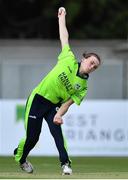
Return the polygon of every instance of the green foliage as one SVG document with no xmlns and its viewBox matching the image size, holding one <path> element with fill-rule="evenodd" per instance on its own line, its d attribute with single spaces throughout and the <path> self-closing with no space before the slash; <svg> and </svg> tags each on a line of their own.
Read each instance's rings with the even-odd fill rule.
<svg viewBox="0 0 128 180">
<path fill-rule="evenodd" d="M 125 3 L 119 0 L 118 1 L 116 0 L 110 1 L 112 0 L 85 0 L 82 7 L 81 11 L 79 11 L 78 16 L 77 18 L 72 20 L 71 25 L 74 32 L 73 37 L 78 38 L 125 38 L 127 37 L 128 29 L 127 30 L 128 22 L 128 11 L 127 6 L 128 8 L 128 2 Z"/>
<path fill-rule="evenodd" d="M 128 1 L 124 0 L 81 0 L 77 1 L 73 0 L 67 0 L 63 5 L 66 7 L 67 11 L 67 19 L 68 25 L 71 30 L 71 37 L 74 38 L 121 38 L 125 38 L 127 37 L 128 29 Z M 54 5 L 57 5 L 58 1 L 54 1 Z"/>
<path fill-rule="evenodd" d="M 79 14 L 79 13 L 82 5 L 83 4 L 78 1 L 70 1 L 65 5 L 67 6 L 65 6 L 68 13 L 67 12 L 67 16 L 69 16 L 67 20 L 68 23 L 73 23 L 75 19 L 75 17 L 76 19 Z"/>
<path fill-rule="evenodd" d="M 5 37 L 6 38 L 10 37 L 14 38 L 18 37 L 29 38 L 39 38 L 58 39 L 58 30 L 57 13 L 58 7 L 62 6 L 66 7 L 67 13 L 67 21 L 68 29 L 70 33 L 70 37 L 76 39 L 76 38 L 81 39 L 91 38 L 100 39 L 108 39 L 112 38 L 121 39 L 126 39 L 128 34 L 128 0 L 60 0 L 62 1 L 54 0 L 47 1 L 49 0 L 26 1 L 20 0 L 15 2 L 7 0 L 1 0 L 1 12 L 0 10 L 1 16 L 1 21 L 0 36 L 1 38 Z"/>
</svg>

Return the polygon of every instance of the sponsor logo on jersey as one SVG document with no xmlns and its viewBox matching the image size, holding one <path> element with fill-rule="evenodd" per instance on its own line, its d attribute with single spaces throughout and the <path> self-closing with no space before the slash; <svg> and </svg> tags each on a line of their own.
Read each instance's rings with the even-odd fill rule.
<svg viewBox="0 0 128 180">
<path fill-rule="evenodd" d="M 65 87 L 67 91 L 69 91 L 73 90 L 72 86 L 68 78 L 68 77 L 65 72 L 62 72 L 58 77 L 62 83 Z"/>
<path fill-rule="evenodd" d="M 29 115 L 29 118 L 35 119 L 38 118 L 34 115 Z"/>
</svg>

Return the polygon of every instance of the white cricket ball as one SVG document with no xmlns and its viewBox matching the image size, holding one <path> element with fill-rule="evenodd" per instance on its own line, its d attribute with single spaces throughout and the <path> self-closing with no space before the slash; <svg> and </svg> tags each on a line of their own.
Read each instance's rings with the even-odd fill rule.
<svg viewBox="0 0 128 180">
<path fill-rule="evenodd" d="M 59 9 L 59 13 L 63 12 L 62 11 L 66 12 L 65 8 L 64 7 L 60 7 Z"/>
</svg>

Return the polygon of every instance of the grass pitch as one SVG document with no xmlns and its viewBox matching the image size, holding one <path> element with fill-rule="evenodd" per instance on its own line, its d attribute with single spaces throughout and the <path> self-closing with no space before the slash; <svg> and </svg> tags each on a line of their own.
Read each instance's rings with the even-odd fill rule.
<svg viewBox="0 0 128 180">
<path fill-rule="evenodd" d="M 0 157 L 0 179 L 127 179 L 128 177 L 128 158 L 124 157 L 118 157 L 111 158 L 113 157 L 71 157 L 72 163 L 73 174 L 70 176 L 62 176 L 61 174 L 61 170 L 59 162 L 57 157 L 30 157 L 29 160 L 33 165 L 34 167 L 34 173 L 32 174 L 28 174 L 24 172 L 19 168 L 18 164 L 14 161 L 13 157 Z"/>
</svg>

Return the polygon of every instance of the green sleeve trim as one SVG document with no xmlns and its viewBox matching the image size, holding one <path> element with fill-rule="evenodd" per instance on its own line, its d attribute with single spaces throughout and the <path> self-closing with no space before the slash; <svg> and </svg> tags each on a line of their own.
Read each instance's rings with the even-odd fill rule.
<svg viewBox="0 0 128 180">
<path fill-rule="evenodd" d="M 74 60 L 75 58 L 75 56 L 71 50 L 69 45 L 67 44 L 65 44 L 64 47 L 63 47 L 61 52 L 59 56 L 58 55 L 58 60 L 61 61 L 66 59 L 69 60 L 69 58 Z"/>
<path fill-rule="evenodd" d="M 71 97 L 76 104 L 79 105 L 80 105 L 87 93 L 87 90 L 82 90 L 82 91 L 72 95 Z"/>
<path fill-rule="evenodd" d="M 76 103 L 74 104 L 80 105 L 81 103 L 81 101 L 77 96 L 73 95 L 72 97 L 71 95 L 71 99 Z"/>
</svg>

